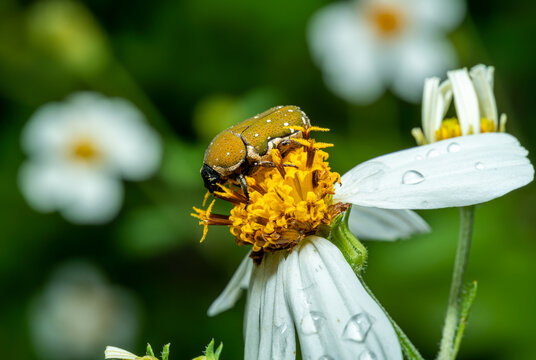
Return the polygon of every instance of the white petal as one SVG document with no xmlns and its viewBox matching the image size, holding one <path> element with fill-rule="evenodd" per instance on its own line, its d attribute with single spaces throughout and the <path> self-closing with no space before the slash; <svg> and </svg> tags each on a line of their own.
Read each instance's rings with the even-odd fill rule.
<svg viewBox="0 0 536 360">
<path fill-rule="evenodd" d="M 367 293 L 336 246 L 327 240 L 319 237 L 312 236 L 303 241 L 288 257 L 287 278 L 285 289 L 297 329 L 304 358 L 319 359 L 323 357 L 340 360 L 362 358 L 387 359 L 393 360 L 402 359 L 401 349 L 393 327 L 381 309 Z"/>
<path fill-rule="evenodd" d="M 245 353 L 244 360 L 273 359 L 279 358 L 292 360 L 295 356 L 295 346 L 294 329 L 282 289 L 282 274 L 277 275 L 284 257 L 283 251 L 265 255 L 261 264 L 255 268 L 252 274 L 246 307 L 244 321 Z"/>
<path fill-rule="evenodd" d="M 112 161 L 124 178 L 131 180 L 144 180 L 153 174 L 157 169 L 160 164 L 162 153 L 162 143 L 159 135 L 147 124 L 143 114 L 129 102 L 123 99 L 109 99 L 101 103 L 99 108 L 95 108 L 95 116 L 99 116 L 100 123 L 107 123 L 105 136 L 107 136 L 107 152 Z"/>
<path fill-rule="evenodd" d="M 335 200 L 363 206 L 397 209 L 427 209 L 463 206 L 485 202 L 501 196 L 532 181 L 534 170 L 527 157 L 527 152 L 512 135 L 501 133 L 488 133 L 476 135 L 463 136 L 405 150 L 382 156 L 362 163 L 342 176 L 342 185 L 336 189 Z"/>
<path fill-rule="evenodd" d="M 450 71 L 447 73 L 451 82 L 456 110 L 463 136 L 469 134 L 471 129 L 474 134 L 480 133 L 480 117 L 478 101 L 476 93 L 466 68 L 458 70 Z"/>
<path fill-rule="evenodd" d="M 36 110 L 23 129 L 21 136 L 21 144 L 24 151 L 29 155 L 44 157 L 52 156 L 64 151 L 64 145 L 68 139 L 69 135 L 67 126 L 68 118 L 65 107 L 61 104 L 57 103 L 51 103 L 43 106 Z"/>
<path fill-rule="evenodd" d="M 260 315 L 260 311 L 263 293 L 266 281 L 265 271 L 265 267 L 262 262 L 259 266 L 255 267 L 252 273 L 251 278 L 244 315 L 244 328 L 243 332 L 245 340 L 244 360 L 250 360 L 257 359 L 259 355 L 259 349 L 261 333 Z"/>
<path fill-rule="evenodd" d="M 458 26 L 464 18 L 466 10 L 465 0 L 415 0 L 409 3 L 412 3 L 411 16 L 414 21 L 418 22 L 418 26 L 431 29 L 435 28 L 439 28 L 447 31 L 452 30 Z"/>
<path fill-rule="evenodd" d="M 445 111 L 446 104 L 439 87 L 440 78 L 435 77 L 425 79 L 422 104 L 422 125 L 425 138 L 429 143 L 435 141 L 435 132 L 441 125 Z"/>
<path fill-rule="evenodd" d="M 455 48 L 446 38 L 432 34 L 412 32 L 392 45 L 392 52 L 390 56 L 393 62 L 393 80 L 392 89 L 397 95 L 406 100 L 412 102 L 418 102 L 421 98 L 425 78 L 433 76 L 440 76 L 457 64 L 457 56 Z"/>
<path fill-rule="evenodd" d="M 316 13 L 310 21 L 308 29 L 308 39 L 313 59 L 322 69 L 326 84 L 335 94 L 350 102 L 361 104 L 369 103 L 375 100 L 383 93 L 385 88 L 381 57 L 378 48 L 378 44 L 374 40 L 371 30 L 358 16 L 353 3 L 338 3 L 326 6 Z"/>
<path fill-rule="evenodd" d="M 111 346 L 107 346 L 105 350 L 105 359 L 113 359 L 130 360 L 134 360 L 139 358 L 135 355 L 125 350 L 115 347 Z"/>
<path fill-rule="evenodd" d="M 18 181 L 21 192 L 30 206 L 36 210 L 42 212 L 50 212 L 56 210 L 64 204 L 66 200 L 64 194 L 61 190 L 65 184 L 64 170 L 61 164 L 29 161 L 24 163 L 19 171 Z"/>
<path fill-rule="evenodd" d="M 60 210 L 64 217 L 74 223 L 81 224 L 101 224 L 109 221 L 116 216 L 121 207 L 123 199 L 123 185 L 119 180 L 99 173 L 79 169 L 70 173 L 63 189 L 61 189 L 69 199 Z"/>
<path fill-rule="evenodd" d="M 430 226 L 417 214 L 410 210 L 380 209 L 378 208 L 357 206 L 353 205 L 351 211 L 349 221 L 349 228 L 359 239 L 366 240 L 383 240 L 390 241 L 407 238 L 413 235 L 430 232 Z"/>
<path fill-rule="evenodd" d="M 480 115 L 485 118 L 494 122 L 496 128 L 498 128 L 498 116 L 495 98 L 493 91 L 493 78 L 494 68 L 490 66 L 489 68 L 482 64 L 475 66 L 471 69 L 470 73 L 479 103 Z"/>
<path fill-rule="evenodd" d="M 86 224 L 107 222 L 116 215 L 121 206 L 123 195 L 122 185 L 119 181 L 100 172 L 95 169 L 47 159 L 47 161 L 28 161 L 24 163 L 19 172 L 19 186 L 23 195 L 31 207 L 38 211 L 47 212 L 58 210 L 69 220 L 75 223 Z"/>
<path fill-rule="evenodd" d="M 261 301 L 260 316 L 260 338 L 258 355 L 255 359 L 261 360 L 282 359 L 294 359 L 296 347 L 295 344 L 295 332 L 291 316 L 285 299 L 285 295 L 283 287 L 283 277 L 285 272 L 280 268 L 284 259 L 284 251 L 265 255 L 263 260 L 265 283 Z M 247 338 L 248 331 L 246 329 L 245 333 Z"/>
<path fill-rule="evenodd" d="M 208 316 L 214 316 L 233 307 L 239 299 L 243 290 L 248 288 L 252 272 L 254 267 L 253 262 L 248 253 L 242 261 L 229 282 L 223 291 L 210 306 L 207 312 Z"/>
</svg>

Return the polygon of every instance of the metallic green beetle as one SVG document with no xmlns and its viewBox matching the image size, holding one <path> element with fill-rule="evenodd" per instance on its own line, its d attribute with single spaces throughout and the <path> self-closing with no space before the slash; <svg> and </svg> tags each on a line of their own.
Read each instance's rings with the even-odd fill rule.
<svg viewBox="0 0 536 360">
<path fill-rule="evenodd" d="M 250 174 L 260 165 L 271 164 L 268 160 L 268 154 L 270 150 L 291 145 L 291 138 L 299 138 L 303 137 L 302 131 L 289 129 L 290 126 L 310 128 L 310 121 L 304 112 L 297 106 L 288 105 L 274 107 L 239 123 L 225 130 L 216 136 L 209 145 L 205 153 L 204 162 L 201 173 L 206 188 L 211 192 L 219 190 L 218 184 L 223 184 L 229 180 L 239 181 L 244 194 L 248 198 L 247 186 L 244 176 Z"/>
</svg>

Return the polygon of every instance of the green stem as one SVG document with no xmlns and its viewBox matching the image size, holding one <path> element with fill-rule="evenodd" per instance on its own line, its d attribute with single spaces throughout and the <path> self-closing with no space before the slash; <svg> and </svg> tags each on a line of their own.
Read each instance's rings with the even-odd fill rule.
<svg viewBox="0 0 536 360">
<path fill-rule="evenodd" d="M 474 214 L 474 206 L 460 207 L 460 228 L 452 279 L 447 309 L 440 347 L 440 349 L 437 360 L 451 360 L 455 358 L 454 346 L 455 336 L 460 316 L 460 299 L 462 294 L 464 273 L 466 268 L 471 243 Z"/>
</svg>

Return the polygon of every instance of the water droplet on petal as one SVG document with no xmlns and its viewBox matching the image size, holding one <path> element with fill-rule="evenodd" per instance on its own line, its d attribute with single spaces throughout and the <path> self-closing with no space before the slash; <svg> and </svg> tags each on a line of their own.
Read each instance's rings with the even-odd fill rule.
<svg viewBox="0 0 536 360">
<path fill-rule="evenodd" d="M 438 151 L 434 149 L 430 149 L 432 150 L 429 150 L 426 156 L 429 158 L 433 158 L 438 156 L 440 155 Z"/>
<path fill-rule="evenodd" d="M 373 192 L 377 190 L 380 184 L 380 180 L 385 173 L 385 171 L 388 167 L 384 163 L 376 161 L 369 161 L 360 166 L 364 175 L 359 175 L 355 177 L 355 182 L 359 184 L 359 187 L 352 187 L 353 191 Z"/>
<path fill-rule="evenodd" d="M 417 155 L 415 158 L 415 160 L 419 161 L 423 159 L 424 158 L 420 155 Z"/>
<path fill-rule="evenodd" d="M 358 360 L 376 360 L 377 358 L 377 357 L 373 352 L 368 350 L 364 350 L 359 356 Z"/>
<path fill-rule="evenodd" d="M 301 326 L 301 330 L 304 334 L 309 335 L 314 334 L 319 332 L 325 321 L 325 318 L 322 313 L 316 311 L 312 311 L 306 314 L 302 319 L 300 324 Z"/>
<path fill-rule="evenodd" d="M 331 356 L 327 355 L 323 355 L 317 360 L 334 360 Z"/>
<path fill-rule="evenodd" d="M 413 185 L 418 184 L 424 181 L 424 177 L 420 172 L 413 170 L 409 170 L 404 173 L 402 179 L 402 183 L 408 185 Z"/>
<path fill-rule="evenodd" d="M 358 342 L 363 342 L 365 339 L 372 325 L 371 321 L 369 317 L 366 313 L 360 313 L 351 317 L 348 321 L 343 331 L 342 335 L 343 339 L 350 340 Z"/>
<path fill-rule="evenodd" d="M 454 142 L 451 142 L 447 147 L 447 151 L 452 153 L 460 151 L 461 147 L 458 143 Z"/>
<path fill-rule="evenodd" d="M 312 299 L 314 298 L 316 283 L 312 283 L 300 289 L 302 301 L 309 305 L 313 304 L 312 303 Z"/>
<path fill-rule="evenodd" d="M 483 170 L 485 167 L 483 163 L 481 162 L 476 162 L 475 164 L 475 168 L 478 170 Z"/>
</svg>

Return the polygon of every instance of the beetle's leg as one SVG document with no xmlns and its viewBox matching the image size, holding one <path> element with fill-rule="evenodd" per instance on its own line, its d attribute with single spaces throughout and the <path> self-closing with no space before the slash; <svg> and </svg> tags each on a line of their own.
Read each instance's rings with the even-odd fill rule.
<svg viewBox="0 0 536 360">
<path fill-rule="evenodd" d="M 292 149 L 298 148 L 303 145 L 291 138 L 288 139 L 285 139 L 280 142 L 277 146 L 277 148 L 280 152 L 282 157 L 286 156 Z"/>
<path fill-rule="evenodd" d="M 271 161 L 258 161 L 254 163 L 253 164 L 254 167 L 260 166 L 267 167 L 275 167 L 275 164 Z"/>
<path fill-rule="evenodd" d="M 259 161 L 254 163 L 253 162 L 253 167 L 261 166 L 266 167 L 276 167 L 275 163 L 274 163 L 270 161 Z M 298 168 L 298 166 L 291 164 L 290 164 L 285 163 L 281 165 L 284 167 L 289 167 Z"/>
<path fill-rule="evenodd" d="M 242 190 L 247 200 L 245 205 L 247 209 L 247 207 L 249 203 L 249 194 L 247 188 L 247 183 L 245 178 L 243 174 L 238 174 L 237 178 L 240 184 Z"/>
<path fill-rule="evenodd" d="M 276 167 L 275 163 L 274 163 L 270 161 L 260 161 L 253 163 L 253 166 L 274 167 Z M 282 166 L 287 167 L 291 167 L 298 168 L 297 166 L 293 164 L 289 164 L 285 163 L 286 164 L 282 164 Z"/>
</svg>

